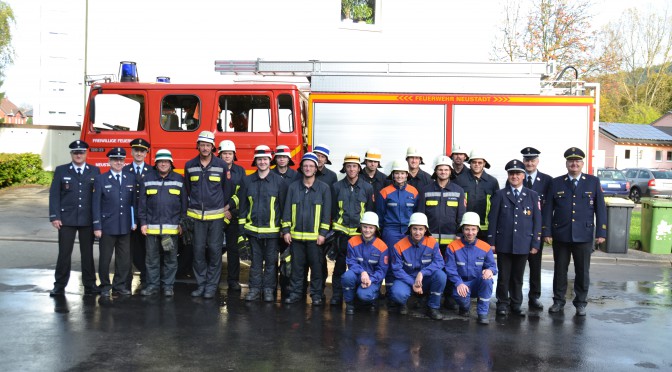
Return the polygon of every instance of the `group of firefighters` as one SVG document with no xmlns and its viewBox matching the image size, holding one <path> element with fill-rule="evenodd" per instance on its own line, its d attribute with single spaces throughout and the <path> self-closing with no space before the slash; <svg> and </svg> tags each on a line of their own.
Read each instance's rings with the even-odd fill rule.
<svg viewBox="0 0 672 372">
<path fill-rule="evenodd" d="M 131 295 L 133 265 L 140 271 L 141 296 L 172 296 L 177 268 L 177 240 L 188 220 L 193 238 L 193 273 L 197 286 L 191 297 L 215 298 L 222 273 L 222 243 L 226 241 L 228 290 L 240 291 L 240 247 L 250 247 L 251 263 L 246 301 L 276 302 L 279 253 L 287 280 L 281 300 L 286 304 L 302 302 L 308 292 L 313 306 L 323 305 L 327 270 L 324 245 L 331 247 L 329 255 L 334 259 L 331 306 L 346 304 L 346 314 L 353 314 L 357 306 L 375 308 L 384 283 L 389 308 L 408 314 L 407 302 L 414 294 L 431 319 L 441 319 L 441 297 L 446 307 L 468 317 L 472 297 L 477 300 L 477 322 L 486 325 L 494 275 L 498 275 L 496 313 L 524 316 L 522 287 L 525 268 L 529 262 L 528 309 L 541 311 L 541 252 L 544 242 L 554 245 L 553 313 L 563 312 L 567 285 L 567 272 L 570 256 L 574 259 L 576 278 L 574 287 L 576 315 L 584 317 L 589 280 L 588 271 L 594 238 L 600 244 L 606 235 L 606 207 L 598 179 L 582 172 L 584 153 L 576 147 L 565 151 L 567 174 L 553 179 L 537 170 L 540 151 L 528 146 L 521 151 L 523 160 L 513 159 L 504 166 L 508 176 L 504 189 L 485 170 L 491 166 L 482 154 L 455 146 L 449 156 L 437 156 L 432 176 L 420 168 L 424 157 L 414 148 L 409 146 L 405 161 L 393 161 L 390 176 L 381 173 L 381 151 L 369 148 L 363 160 L 355 153 L 344 154 L 341 181 L 326 165 L 331 164 L 329 147 L 321 144 L 304 154 L 296 172 L 288 146 L 256 146 L 252 165 L 257 171 L 247 176 L 244 168 L 237 164 L 235 144 L 230 140 L 221 141 L 217 157 L 214 134 L 204 130 L 197 138 L 198 155 L 186 163 L 183 176 L 174 171 L 172 155 L 168 149 L 157 150 L 153 168 L 144 162 L 151 144 L 140 138 L 130 142 L 133 161 L 125 167 L 126 150 L 117 146 L 108 152 L 110 170 L 102 175 L 97 167 L 86 163 L 87 144 L 80 140 L 70 143 L 71 162 L 56 168 L 50 191 L 50 221 L 58 229 L 59 253 L 51 296 L 65 295 L 75 235 L 79 235 L 82 264 L 82 281 L 86 295 Z M 101 285 L 97 285 L 93 253 L 94 236 L 100 239 L 99 276 Z M 109 266 L 114 252 L 116 273 L 110 284 Z"/>
</svg>

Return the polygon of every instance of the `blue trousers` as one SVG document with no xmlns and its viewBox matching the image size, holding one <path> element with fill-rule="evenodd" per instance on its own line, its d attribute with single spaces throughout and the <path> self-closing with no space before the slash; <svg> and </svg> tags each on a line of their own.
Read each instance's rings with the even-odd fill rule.
<svg viewBox="0 0 672 372">
<path fill-rule="evenodd" d="M 164 290 L 173 288 L 178 265 L 177 261 L 178 235 L 171 235 L 174 247 L 171 251 L 164 251 L 161 242 L 161 235 L 146 235 L 146 258 L 147 288 L 159 289 L 160 283 Z M 161 265 L 161 256 L 163 256 L 163 265 Z"/>
<path fill-rule="evenodd" d="M 447 276 L 445 272 L 441 270 L 437 270 L 431 275 L 423 277 L 422 285 L 423 293 L 429 293 L 429 298 L 428 305 L 430 308 L 439 309 L 441 297 L 446 284 Z M 391 291 L 391 295 L 392 301 L 404 305 L 412 293 L 412 287 L 401 280 L 396 280 L 392 286 Z"/>
<path fill-rule="evenodd" d="M 345 302 L 349 303 L 353 301 L 356 293 L 358 299 L 363 302 L 367 303 L 375 301 L 377 299 L 379 292 L 381 283 L 372 283 L 368 288 L 361 288 L 361 276 L 356 274 L 352 271 L 349 270 L 341 276 L 341 283 L 343 287 L 343 297 Z"/>
<path fill-rule="evenodd" d="M 269 289 L 275 291 L 277 276 L 276 272 L 278 263 L 278 248 L 279 238 L 258 238 L 253 236 L 249 236 L 249 240 L 251 245 L 251 264 L 249 274 L 249 283 L 250 289 Z"/>
<path fill-rule="evenodd" d="M 223 219 L 218 219 L 205 221 L 194 219 L 193 250 L 193 267 L 194 275 L 199 289 L 202 288 L 207 292 L 216 292 L 220 281 L 222 266 L 222 255 L 223 227 L 224 223 Z"/>
<path fill-rule="evenodd" d="M 394 284 L 395 278 L 391 270 L 392 260 L 394 245 L 406 236 L 398 227 L 394 228 L 390 227 L 383 230 L 381 237 L 384 242 L 388 247 L 388 261 L 390 265 L 390 268 L 387 273 L 385 278 L 385 282 L 388 286 Z"/>
<path fill-rule="evenodd" d="M 493 288 L 493 279 L 484 280 L 480 276 L 470 281 L 464 281 L 464 284 L 469 287 L 469 294 L 465 297 L 461 297 L 457 292 L 457 285 L 453 291 L 453 297 L 462 309 L 469 309 L 472 295 L 476 293 L 478 297 L 477 306 L 477 314 L 482 315 L 487 315 L 489 310 L 489 303 Z"/>
</svg>

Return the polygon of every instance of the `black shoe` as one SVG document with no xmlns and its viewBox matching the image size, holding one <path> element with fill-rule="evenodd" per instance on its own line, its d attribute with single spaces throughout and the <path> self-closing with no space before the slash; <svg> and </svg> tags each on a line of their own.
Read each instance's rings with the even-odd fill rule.
<svg viewBox="0 0 672 372">
<path fill-rule="evenodd" d="M 544 306 L 543 305 L 539 299 L 530 299 L 528 303 L 528 308 L 530 309 L 539 310 L 543 310 Z"/>
<path fill-rule="evenodd" d="M 301 299 L 299 296 L 291 295 L 285 299 L 284 302 L 286 304 L 293 304 L 298 303 Z"/>
<path fill-rule="evenodd" d="M 312 303 L 311 301 L 312 306 L 322 306 L 324 302 L 323 303 L 323 298 L 320 296 L 314 296 L 316 297 L 312 297 Z"/>
<path fill-rule="evenodd" d="M 489 320 L 487 314 L 479 314 L 477 320 L 478 324 L 487 325 L 489 324 Z"/>
<path fill-rule="evenodd" d="M 551 313 L 559 313 L 564 311 L 564 305 L 562 305 L 559 303 L 555 303 L 549 308 L 548 312 Z"/>
<path fill-rule="evenodd" d="M 498 307 L 497 310 L 497 315 L 502 316 L 506 316 L 508 312 L 506 307 Z"/>
<path fill-rule="evenodd" d="M 201 287 L 200 287 L 195 290 L 191 292 L 191 296 L 194 297 L 199 297 L 203 296 L 205 289 Z"/>
<path fill-rule="evenodd" d="M 332 297 L 330 301 L 330 305 L 333 306 L 342 306 L 343 301 L 341 297 Z"/>
<path fill-rule="evenodd" d="M 239 282 L 237 281 L 232 281 L 228 283 L 228 290 L 231 291 L 236 291 L 238 292 L 242 290 L 242 288 Z"/>
<path fill-rule="evenodd" d="M 110 291 L 108 290 L 101 290 L 100 292 L 100 296 L 103 297 L 109 298 L 110 296 Z"/>
<path fill-rule="evenodd" d="M 272 289 L 264 289 L 263 300 L 265 302 L 275 302 L 276 298 L 276 295 L 274 290 Z"/>
<path fill-rule="evenodd" d="M 586 307 L 584 306 L 580 306 L 576 307 L 576 316 L 586 316 Z"/>
<path fill-rule="evenodd" d="M 146 288 L 141 290 L 140 293 L 143 296 L 152 296 L 158 294 L 158 289 L 152 287 L 148 287 Z"/>
<path fill-rule="evenodd" d="M 89 287 L 85 288 L 84 295 L 96 295 L 100 293 L 102 291 L 96 286 L 92 287 Z"/>
<path fill-rule="evenodd" d="M 512 308 L 511 311 L 512 314 L 520 317 L 524 317 L 526 316 L 525 312 L 521 311 L 523 310 L 519 308 Z"/>
<path fill-rule="evenodd" d="M 439 309 L 432 308 L 428 308 L 427 310 L 427 314 L 431 319 L 436 320 L 442 320 L 443 318 L 442 314 L 440 313 Z"/>
<path fill-rule="evenodd" d="M 124 289 L 115 290 L 113 291 L 113 295 L 118 296 L 131 296 L 131 294 L 132 294 L 130 290 L 124 288 Z"/>
<path fill-rule="evenodd" d="M 246 296 L 245 295 L 245 300 L 248 301 L 256 301 L 260 300 L 261 296 L 260 290 L 256 288 L 253 289 L 252 288 Z"/>
<path fill-rule="evenodd" d="M 353 315 L 355 312 L 355 306 L 351 303 L 346 303 L 346 309 L 345 311 L 347 315 Z"/>
<path fill-rule="evenodd" d="M 469 315 L 470 310 L 467 308 L 459 308 L 459 315 L 464 317 L 468 317 Z"/>
<path fill-rule="evenodd" d="M 408 306 L 405 304 L 399 306 L 399 314 L 403 315 L 407 315 L 409 312 Z"/>
<path fill-rule="evenodd" d="M 216 292 L 214 291 L 207 291 L 203 293 L 203 298 L 208 299 L 213 299 L 215 296 Z"/>
<path fill-rule="evenodd" d="M 49 293 L 50 297 L 63 296 L 65 295 L 65 293 L 64 289 L 60 288 L 53 288 Z"/>
<path fill-rule="evenodd" d="M 174 292 L 172 288 L 166 288 L 168 289 L 164 289 L 163 294 L 166 297 L 172 297 L 174 296 Z"/>
</svg>

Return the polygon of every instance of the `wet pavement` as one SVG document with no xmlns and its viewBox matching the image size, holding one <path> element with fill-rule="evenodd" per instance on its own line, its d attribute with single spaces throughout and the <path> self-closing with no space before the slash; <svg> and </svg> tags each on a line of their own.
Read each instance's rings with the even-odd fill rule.
<svg viewBox="0 0 672 372">
<path fill-rule="evenodd" d="M 444 310 L 444 321 L 432 321 L 425 317 L 423 309 L 413 309 L 408 317 L 389 312 L 381 300 L 379 310 L 359 309 L 354 316 L 346 316 L 343 308 L 256 303 L 247 303 L 240 298 L 247 292 L 227 292 L 224 281 L 216 299 L 190 298 L 189 293 L 195 286 L 192 280 L 184 279 L 177 282 L 174 298 L 131 296 L 102 301 L 98 296 L 81 296 L 80 273 L 74 271 L 64 297 L 50 299 L 48 291 L 53 286 L 53 268 L 57 251 L 46 215 L 43 190 L 0 193 L 0 353 L 0 371 L 49 370 L 251 370 L 326 370 L 468 370 L 568 370 L 593 371 L 672 370 L 669 336 L 672 332 L 672 269 L 666 258 L 628 255 L 618 256 L 597 252 L 593 259 L 587 317 L 576 317 L 570 299 L 563 315 L 552 315 L 545 311 L 551 303 L 552 256 L 544 256 L 542 301 L 547 308 L 540 312 L 529 312 L 525 318 L 495 316 L 492 298 L 489 326 L 477 325 L 473 309 L 470 319 L 460 317 L 452 311 Z M 79 268 L 78 256 L 73 254 L 73 269 Z M 41 215 L 29 218 L 24 213 Z M 24 201 L 21 192 L 29 194 Z"/>
</svg>

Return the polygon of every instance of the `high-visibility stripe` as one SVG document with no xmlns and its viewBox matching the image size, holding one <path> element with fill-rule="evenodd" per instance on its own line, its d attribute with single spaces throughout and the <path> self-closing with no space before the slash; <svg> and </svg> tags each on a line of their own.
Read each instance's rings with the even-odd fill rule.
<svg viewBox="0 0 672 372">
<path fill-rule="evenodd" d="M 456 236 L 455 234 L 432 234 L 432 238 L 433 236 L 441 245 L 448 244 L 453 243 L 451 242 L 455 240 Z"/>
<path fill-rule="evenodd" d="M 178 226 L 179 225 L 167 225 L 169 224 L 163 225 L 162 225 L 151 224 L 147 225 L 147 234 L 152 235 L 158 235 L 162 234 L 171 235 L 175 235 L 179 233 Z"/>
<path fill-rule="evenodd" d="M 180 195 L 181 191 L 180 189 L 169 189 L 169 193 L 173 195 Z"/>
<path fill-rule="evenodd" d="M 196 175 L 197 176 L 190 176 L 190 181 L 194 182 L 198 181 L 200 177 Z"/>
<path fill-rule="evenodd" d="M 347 227 L 341 224 L 334 222 L 333 224 L 333 228 L 334 230 L 342 232 L 350 236 L 356 236 L 360 234 L 357 231 L 358 227 L 352 228 Z"/>
<path fill-rule="evenodd" d="M 426 200 L 426 203 L 424 203 L 428 206 L 436 206 L 438 205 L 438 201 L 436 200 Z"/>
<path fill-rule="evenodd" d="M 274 206 L 275 204 L 276 197 L 272 195 L 270 202 L 269 211 L 270 209 L 270 215 L 269 228 L 276 229 L 276 227 L 279 231 L 279 227 L 275 225 L 276 213 Z"/>
<path fill-rule="evenodd" d="M 322 206 L 318 204 L 316 204 L 315 207 L 315 213 L 313 232 L 317 232 L 319 228 L 320 224 L 320 214 Z M 326 227 L 327 231 L 329 229 L 329 225 Z"/>
<path fill-rule="evenodd" d="M 188 167 L 187 172 L 192 173 L 200 172 L 201 170 L 201 168 L 199 167 L 191 167 L 193 168 L 189 168 Z"/>
<path fill-rule="evenodd" d="M 483 230 L 487 230 L 489 225 L 488 218 L 491 207 L 491 195 L 486 195 L 486 212 L 484 220 L 484 224 L 483 224 L 479 227 Z"/>
<path fill-rule="evenodd" d="M 215 182 L 219 182 L 221 181 L 221 177 L 217 175 L 211 175 L 207 178 L 211 181 Z"/>
<path fill-rule="evenodd" d="M 158 193 L 158 190 L 156 189 L 146 189 L 146 194 L 149 195 L 154 195 Z"/>
<path fill-rule="evenodd" d="M 224 172 L 224 168 L 222 167 L 214 167 L 215 166 L 211 167 L 208 171 L 210 172 L 214 172 L 223 173 Z"/>
<path fill-rule="evenodd" d="M 252 232 L 259 233 L 276 233 L 280 232 L 280 228 L 278 227 L 271 228 L 267 227 L 257 227 L 250 224 L 245 224 L 244 228 Z"/>
<path fill-rule="evenodd" d="M 144 184 L 146 187 L 149 186 L 175 186 L 180 188 L 183 186 L 183 182 L 177 181 L 145 181 Z"/>
<path fill-rule="evenodd" d="M 224 208 L 219 209 L 207 211 L 201 211 L 194 209 L 188 209 L 187 216 L 197 219 L 202 220 L 213 220 L 221 218 L 224 219 Z"/>
</svg>

